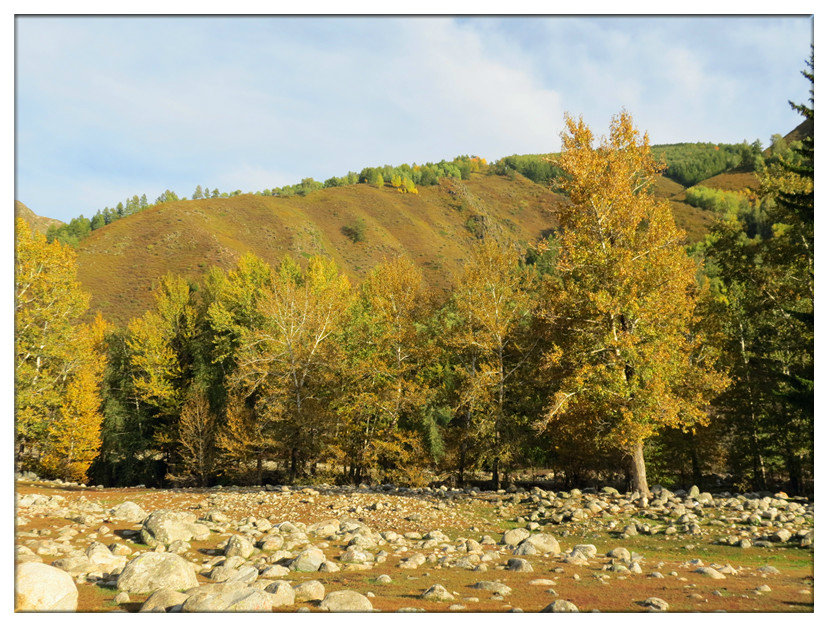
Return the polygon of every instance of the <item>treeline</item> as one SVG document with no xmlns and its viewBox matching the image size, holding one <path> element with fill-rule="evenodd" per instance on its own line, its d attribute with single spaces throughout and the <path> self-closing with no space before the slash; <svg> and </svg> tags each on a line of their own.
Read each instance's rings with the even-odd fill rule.
<svg viewBox="0 0 828 627">
<path fill-rule="evenodd" d="M 153 308 L 121 330 L 76 323 L 87 304 L 72 273 L 73 250 L 57 242 L 49 244 L 18 220 L 16 271 L 16 462 L 46 475 L 113 485 L 151 485 L 307 481 L 423 483 L 429 476 L 464 483 L 473 471 L 485 471 L 496 487 L 526 466 L 552 470 L 569 485 L 618 480 L 646 495 L 649 482 L 708 485 L 716 475 L 738 490 L 784 488 L 794 493 L 813 493 L 813 140 L 803 141 L 794 162 L 781 160 L 761 175 L 769 230 L 750 234 L 745 205 L 720 215 L 709 237 L 687 252 L 666 203 L 645 192 L 660 166 L 625 112 L 613 121 L 609 137 L 596 146 L 584 122 L 568 119 L 563 151 L 555 163 L 564 173 L 560 185 L 571 201 L 557 208 L 558 227 L 550 238 L 526 251 L 490 235 L 470 244 L 470 258 L 444 298 L 429 292 L 416 265 L 403 256 L 377 265 L 362 284 L 353 286 L 328 258 L 314 257 L 303 267 L 288 256 L 275 268 L 248 253 L 230 270 L 213 268 L 197 283 L 171 274 L 159 279 Z M 797 107 L 812 119 L 813 108 Z"/>
</svg>

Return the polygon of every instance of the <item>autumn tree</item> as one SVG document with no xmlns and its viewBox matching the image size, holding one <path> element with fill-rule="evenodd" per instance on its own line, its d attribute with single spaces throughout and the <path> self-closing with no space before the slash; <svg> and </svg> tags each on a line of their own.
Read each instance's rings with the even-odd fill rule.
<svg viewBox="0 0 828 627">
<path fill-rule="evenodd" d="M 520 257 L 516 249 L 489 237 L 474 247 L 471 259 L 463 268 L 453 292 L 453 304 L 459 318 L 450 342 L 459 363 L 456 367 L 459 379 L 459 420 L 460 425 L 459 470 L 461 483 L 472 450 L 478 460 L 487 460 L 491 466 L 493 483 L 500 489 L 502 463 L 509 462 L 518 444 L 516 434 L 518 421 L 516 391 L 528 382 L 521 378 L 522 370 L 538 345 L 538 339 L 528 333 L 531 327 L 535 303 L 533 274 L 520 264 Z"/>
<path fill-rule="evenodd" d="M 355 482 L 361 481 L 366 473 L 374 470 L 397 479 L 407 468 L 410 472 L 422 459 L 424 450 L 417 443 L 421 433 L 422 411 L 429 399 L 428 386 L 421 375 L 428 349 L 424 341 L 422 324 L 429 311 L 429 297 L 421 272 L 407 257 L 400 256 L 376 265 L 361 286 L 341 337 L 345 354 L 341 364 L 340 393 L 336 403 L 339 419 L 340 442 L 345 451 L 350 468 L 348 478 Z"/>
<path fill-rule="evenodd" d="M 559 184 L 570 200 L 557 210 L 559 248 L 555 275 L 544 291 L 544 314 L 552 329 L 554 347 L 546 352 L 547 364 L 560 384 L 539 426 L 547 426 L 560 417 L 584 422 L 629 456 L 632 488 L 645 496 L 649 494 L 644 457 L 644 441 L 666 426 L 689 427 L 707 421 L 706 407 L 711 396 L 722 389 L 726 381 L 705 361 L 701 336 L 692 333 L 696 301 L 696 264 L 683 249 L 683 233 L 676 228 L 668 203 L 655 199 L 648 191 L 660 167 L 651 155 L 647 134 L 642 137 L 625 111 L 611 122 L 610 135 L 595 146 L 593 134 L 583 121 L 566 117 L 567 132 L 562 135 L 563 149 L 557 164 L 566 175 Z"/>
<path fill-rule="evenodd" d="M 258 306 L 262 325 L 243 331 L 237 357 L 238 367 L 231 380 L 234 391 L 245 399 L 255 398 L 253 409 L 256 418 L 271 423 L 273 427 L 271 437 L 277 440 L 289 459 L 291 479 L 295 478 L 301 464 L 317 457 L 324 450 L 330 419 L 326 398 L 336 347 L 333 339 L 348 305 L 351 286 L 332 261 L 322 257 L 310 258 L 306 272 L 287 256 L 276 271 Z"/>
<path fill-rule="evenodd" d="M 207 395 L 204 390 L 194 387 L 182 408 L 178 423 L 178 436 L 182 449 L 182 459 L 184 466 L 189 474 L 196 477 L 201 487 L 206 486 L 208 477 L 212 474 L 214 465 L 216 428 L 218 423 L 216 414 L 211 408 Z"/>
<path fill-rule="evenodd" d="M 66 479 L 83 480 L 99 444 L 101 375 L 105 360 L 100 347 L 104 326 L 100 318 L 92 325 L 81 324 L 78 319 L 87 310 L 89 297 L 82 291 L 76 276 L 76 254 L 69 246 L 56 242 L 48 243 L 43 235 L 34 231 L 19 217 L 16 222 L 15 259 L 15 426 L 17 462 L 24 466 Z"/>
<path fill-rule="evenodd" d="M 192 295 L 191 286 L 185 278 L 169 273 L 160 279 L 155 291 L 155 308 L 129 322 L 127 344 L 130 354 L 132 386 L 139 401 L 150 407 L 153 413 L 152 440 L 155 449 L 162 453 L 167 463 L 173 462 L 179 446 L 176 430 L 176 424 L 190 387 L 201 374 L 206 360 L 201 339 L 202 327 L 200 310 Z"/>
</svg>

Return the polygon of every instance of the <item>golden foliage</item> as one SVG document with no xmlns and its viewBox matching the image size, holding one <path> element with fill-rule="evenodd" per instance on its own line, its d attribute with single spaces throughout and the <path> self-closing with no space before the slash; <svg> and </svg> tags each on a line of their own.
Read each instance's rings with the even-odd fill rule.
<svg viewBox="0 0 828 627">
<path fill-rule="evenodd" d="M 583 121 L 567 117 L 562 153 L 557 163 L 568 176 L 560 183 L 572 201 L 558 208 L 559 229 L 557 267 L 560 279 L 546 284 L 544 315 L 555 331 L 556 350 L 548 352 L 547 363 L 561 383 L 542 424 L 567 414 L 595 421 L 596 431 L 622 450 L 631 450 L 663 427 L 676 426 L 687 427 L 707 421 L 706 403 L 726 382 L 701 356 L 701 337 L 692 333 L 696 319 L 696 265 L 683 249 L 684 234 L 675 227 L 669 204 L 647 193 L 660 167 L 651 155 L 647 135 L 641 136 L 625 111 L 613 119 L 609 136 L 594 147 L 592 133 Z"/>
</svg>

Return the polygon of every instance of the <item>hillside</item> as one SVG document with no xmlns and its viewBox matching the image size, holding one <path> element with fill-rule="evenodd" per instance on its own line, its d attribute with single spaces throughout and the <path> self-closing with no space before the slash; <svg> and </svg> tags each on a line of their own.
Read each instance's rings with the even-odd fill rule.
<svg viewBox="0 0 828 627">
<path fill-rule="evenodd" d="M 15 200 L 14 216 L 22 218 L 31 226 L 34 231 L 45 234 L 51 225 L 59 226 L 65 223 L 56 219 L 40 216 L 36 214 L 24 204 L 22 202 Z"/>
<path fill-rule="evenodd" d="M 418 195 L 402 194 L 389 187 L 379 189 L 365 184 L 319 190 L 304 197 L 279 198 L 249 194 L 234 197 L 162 203 L 97 230 L 78 246 L 80 280 L 92 296 L 91 313 L 100 310 L 108 320 L 122 324 L 151 306 L 153 281 L 169 271 L 195 279 L 211 266 L 229 268 L 248 249 L 274 265 L 287 253 L 303 258 L 319 253 L 330 255 L 352 280 L 361 280 L 375 263 L 406 252 L 421 267 L 429 284 L 436 289 L 447 288 L 453 272 L 461 267 L 475 233 L 492 230 L 525 245 L 538 240 L 554 224 L 553 209 L 563 198 L 517 174 L 514 178 L 474 173 L 470 180 L 443 179 L 439 185 L 420 188 Z M 345 233 L 363 223 L 364 240 L 356 242 Z"/>
<path fill-rule="evenodd" d="M 151 306 L 154 281 L 168 271 L 197 280 L 211 265 L 229 269 L 244 252 L 251 251 L 274 265 L 287 253 L 302 259 L 318 253 L 330 255 L 352 280 L 359 282 L 377 262 L 405 252 L 421 267 L 428 283 L 436 290 L 448 289 L 452 276 L 466 260 L 469 244 L 485 231 L 494 231 L 524 246 L 535 242 L 555 226 L 555 205 L 566 201 L 562 196 L 512 170 L 498 175 L 490 168 L 465 180 L 442 178 L 439 185 L 419 187 L 419 194 L 404 194 L 387 185 L 381 189 L 365 184 L 320 189 L 304 196 L 281 197 L 247 194 L 232 197 L 164 202 L 92 231 L 78 246 L 79 278 L 92 297 L 90 316 L 100 310 L 108 320 L 121 325 Z M 688 243 L 700 240 L 707 233 L 714 218 L 712 213 L 685 203 L 685 186 L 663 175 L 657 179 L 652 193 L 670 202 L 678 226 L 686 231 Z M 699 185 L 726 190 L 740 190 L 759 185 L 754 173 L 738 169 L 702 181 Z M 54 221 L 36 216 L 19 202 L 22 213 L 29 212 L 44 231 Z"/>
</svg>

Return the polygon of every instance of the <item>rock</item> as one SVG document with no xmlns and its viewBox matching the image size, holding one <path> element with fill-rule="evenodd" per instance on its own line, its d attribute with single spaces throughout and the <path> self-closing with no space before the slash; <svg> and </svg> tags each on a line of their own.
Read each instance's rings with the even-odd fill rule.
<svg viewBox="0 0 828 627">
<path fill-rule="evenodd" d="M 421 596 L 421 599 L 435 601 L 444 601 L 446 602 L 454 600 L 454 596 L 447 591 L 445 587 L 439 584 L 435 584 L 426 590 Z"/>
<path fill-rule="evenodd" d="M 657 611 L 667 611 L 669 608 L 669 604 L 665 601 L 657 597 L 650 597 L 640 603 L 640 605 L 650 608 Z"/>
<path fill-rule="evenodd" d="M 284 544 L 284 539 L 281 535 L 277 534 L 269 534 L 262 539 L 259 546 L 264 551 L 276 551 L 282 548 Z"/>
<path fill-rule="evenodd" d="M 314 572 L 318 571 L 323 562 L 326 561 L 323 550 L 313 547 L 302 551 L 289 565 L 290 570 L 301 572 Z"/>
<path fill-rule="evenodd" d="M 530 563 L 527 560 L 519 558 L 510 558 L 506 565 L 506 569 L 511 571 L 522 572 L 531 572 L 534 570 Z"/>
<path fill-rule="evenodd" d="M 541 613 L 550 613 L 579 612 L 577 606 L 572 602 L 564 600 L 556 600 L 541 610 Z"/>
<path fill-rule="evenodd" d="M 318 572 L 330 573 L 334 572 L 338 572 L 342 569 L 335 563 L 331 561 L 327 560 L 321 564 L 318 570 Z"/>
<path fill-rule="evenodd" d="M 53 561 L 51 565 L 73 575 L 84 574 L 92 572 L 96 567 L 86 555 L 76 555 L 60 559 Z"/>
<path fill-rule="evenodd" d="M 552 535 L 544 533 L 540 533 L 529 536 L 521 542 L 515 552 L 516 555 L 523 554 L 532 554 L 531 552 L 523 553 L 519 553 L 522 547 L 532 547 L 536 553 L 550 553 L 557 556 L 561 551 L 558 541 Z"/>
<path fill-rule="evenodd" d="M 524 528 L 517 528 L 506 531 L 503 535 L 501 543 L 509 546 L 516 546 L 531 535 L 529 531 Z"/>
<path fill-rule="evenodd" d="M 261 571 L 259 577 L 267 579 L 279 579 L 286 576 L 290 572 L 288 568 L 280 565 L 273 565 L 266 567 Z"/>
<path fill-rule="evenodd" d="M 198 585 L 194 566 L 183 558 L 175 554 L 165 553 L 145 553 L 131 560 L 124 568 L 117 581 L 117 589 L 128 593 L 141 594 L 152 593 L 159 589 L 166 588 L 177 590 L 188 589 Z"/>
<path fill-rule="evenodd" d="M 597 548 L 592 544 L 578 544 L 573 547 L 573 551 L 577 551 L 582 554 L 585 558 L 590 559 L 597 555 Z"/>
<path fill-rule="evenodd" d="M 785 543 L 789 541 L 792 536 L 792 534 L 790 530 L 784 528 L 776 530 L 770 537 L 771 542 Z"/>
<path fill-rule="evenodd" d="M 631 557 L 629 550 L 625 548 L 621 547 L 617 547 L 608 552 L 606 556 L 608 557 L 625 561 L 630 561 Z"/>
<path fill-rule="evenodd" d="M 769 565 L 765 565 L 757 569 L 759 573 L 768 574 L 780 574 L 780 571 L 775 567 Z"/>
<path fill-rule="evenodd" d="M 132 523 L 141 523 L 146 519 L 148 514 L 139 506 L 133 502 L 127 501 L 115 507 L 110 510 L 110 518 L 117 520 L 121 520 Z"/>
<path fill-rule="evenodd" d="M 268 585 L 265 589 L 271 596 L 271 600 L 273 607 L 278 607 L 286 605 L 293 605 L 295 602 L 296 595 L 295 591 L 287 581 L 279 581 Z"/>
<path fill-rule="evenodd" d="M 204 525 L 195 522 L 196 515 L 188 512 L 176 512 L 162 509 L 154 512 L 145 519 L 141 530 L 142 541 L 149 546 L 154 547 L 160 544 L 168 545 L 178 540 L 188 542 L 193 539 L 206 539 L 210 534 L 209 528 Z"/>
<path fill-rule="evenodd" d="M 189 597 L 187 594 L 171 589 L 161 589 L 152 594 L 144 603 L 138 612 L 145 612 L 158 611 L 159 607 L 163 611 L 170 611 L 176 608 L 180 608 Z"/>
<path fill-rule="evenodd" d="M 536 585 L 549 587 L 558 584 L 554 581 L 549 579 L 534 579 L 530 581 L 529 580 L 528 585 Z"/>
<path fill-rule="evenodd" d="M 717 570 L 713 568 L 709 567 L 700 567 L 692 572 L 714 579 L 724 579 L 727 577 Z"/>
<path fill-rule="evenodd" d="M 252 612 L 268 612 L 272 610 L 272 604 L 270 594 L 252 587 L 247 587 L 240 589 L 230 589 L 226 591 L 212 594 L 197 592 L 189 597 L 182 606 L 182 612 L 208 612 L 229 611 Z"/>
<path fill-rule="evenodd" d="M 298 603 L 308 601 L 321 601 L 325 595 L 325 590 L 323 584 L 317 580 L 311 580 L 294 586 L 295 598 L 295 602 Z"/>
<path fill-rule="evenodd" d="M 328 593 L 321 602 L 319 608 L 325 611 L 338 612 L 369 612 L 373 610 L 373 606 L 367 597 L 353 590 L 341 590 Z"/>
<path fill-rule="evenodd" d="M 511 594 L 512 590 L 509 586 L 499 582 L 487 581 L 480 581 L 473 585 L 472 588 L 488 591 L 504 596 Z"/>
<path fill-rule="evenodd" d="M 19 612 L 73 612 L 77 610 L 78 596 L 77 586 L 70 575 L 62 570 L 39 562 L 26 562 L 16 566 L 14 583 L 15 595 L 15 610 Z"/>
<path fill-rule="evenodd" d="M 381 574 L 376 578 L 375 583 L 385 585 L 392 583 L 392 580 L 390 576 L 386 574 Z"/>
<path fill-rule="evenodd" d="M 232 535 L 227 542 L 224 551 L 225 556 L 230 557 L 239 556 L 246 560 L 252 555 L 255 549 L 251 541 L 246 537 L 239 535 Z"/>
</svg>

